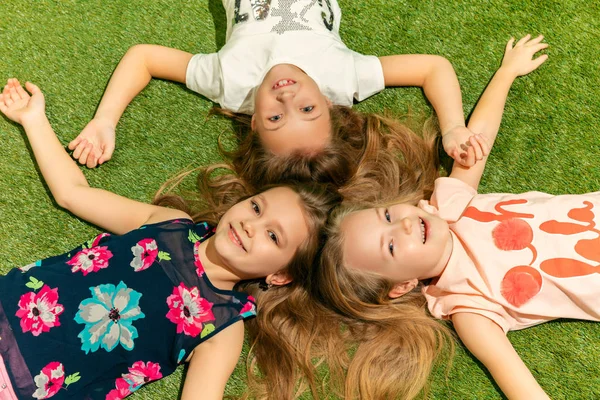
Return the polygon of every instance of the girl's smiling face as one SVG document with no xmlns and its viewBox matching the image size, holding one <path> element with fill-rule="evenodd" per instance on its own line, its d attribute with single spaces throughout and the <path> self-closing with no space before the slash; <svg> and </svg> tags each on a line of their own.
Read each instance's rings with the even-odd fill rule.
<svg viewBox="0 0 600 400">
<path fill-rule="evenodd" d="M 311 153 L 320 151 L 329 143 L 331 127 L 330 110 L 331 105 L 329 99 L 323 95 L 315 81 L 298 67 L 290 64 L 277 64 L 266 75 L 255 94 L 255 113 L 252 118 L 252 129 L 259 134 L 262 144 L 273 153 L 277 155 L 288 155 L 296 151 Z"/>
<path fill-rule="evenodd" d="M 308 238 L 308 227 L 305 219 L 303 206 L 299 195 L 289 188 L 285 187 L 276 187 L 238 203 L 230 208 L 223 216 L 219 222 L 213 238 L 215 254 L 219 259 L 221 265 L 243 279 L 261 278 L 285 269 L 298 249 Z"/>
<path fill-rule="evenodd" d="M 347 267 L 378 274 L 397 284 L 430 278 L 439 276 L 445 267 L 452 251 L 452 240 L 447 222 L 436 215 L 430 213 L 421 208 L 406 204 L 396 204 L 385 208 L 373 208 L 354 212 L 346 216 L 340 226 L 344 240 L 343 245 L 344 262 Z"/>
</svg>

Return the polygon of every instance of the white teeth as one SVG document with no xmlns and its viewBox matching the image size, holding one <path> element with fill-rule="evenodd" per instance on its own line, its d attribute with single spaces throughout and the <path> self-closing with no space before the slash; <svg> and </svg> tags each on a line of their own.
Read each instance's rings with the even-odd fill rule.
<svg viewBox="0 0 600 400">
<path fill-rule="evenodd" d="M 277 89 L 281 87 L 286 86 L 290 84 L 294 84 L 295 82 L 296 81 L 285 79 L 279 81 L 272 87 L 275 89 Z"/>
<path fill-rule="evenodd" d="M 422 242 L 425 243 L 425 238 L 426 240 L 425 233 L 425 225 L 423 220 L 421 219 L 420 218 L 420 223 L 422 238 Z"/>
</svg>

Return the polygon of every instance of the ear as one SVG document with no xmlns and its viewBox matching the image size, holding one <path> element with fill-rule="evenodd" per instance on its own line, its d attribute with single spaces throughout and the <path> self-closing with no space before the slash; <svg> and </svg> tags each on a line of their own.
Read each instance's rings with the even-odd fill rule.
<svg viewBox="0 0 600 400">
<path fill-rule="evenodd" d="M 326 96 L 324 96 L 326 101 L 326 103 L 328 107 L 328 108 L 332 108 L 333 105 L 330 99 Z"/>
<path fill-rule="evenodd" d="M 396 283 L 392 288 L 388 294 L 389 297 L 394 299 L 399 297 L 411 291 L 416 287 L 418 283 L 418 279 L 411 279 L 413 280 L 405 281 L 400 283 Z"/>
<path fill-rule="evenodd" d="M 255 114 L 253 114 L 251 120 L 251 127 L 252 131 L 255 131 L 256 130 L 255 126 L 256 128 Z"/>
<path fill-rule="evenodd" d="M 434 206 L 430 204 L 431 203 L 427 200 L 420 200 L 418 203 L 418 208 L 419 208 L 433 215 L 438 215 L 439 213 L 438 209 Z"/>
<path fill-rule="evenodd" d="M 282 286 L 287 284 L 291 282 L 292 280 L 287 271 L 283 270 L 277 272 L 273 274 L 268 275 L 265 279 L 266 283 L 271 285 L 278 286 Z"/>
</svg>

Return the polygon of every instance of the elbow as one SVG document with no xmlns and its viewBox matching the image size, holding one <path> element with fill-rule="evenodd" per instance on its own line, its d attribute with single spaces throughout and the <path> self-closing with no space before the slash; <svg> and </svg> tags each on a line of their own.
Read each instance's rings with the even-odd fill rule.
<svg viewBox="0 0 600 400">
<path fill-rule="evenodd" d="M 67 188 L 56 189 L 54 190 L 51 189 L 54 199 L 58 206 L 73 213 L 73 207 L 77 204 L 81 204 L 81 200 L 79 198 L 79 189 L 84 188 L 89 188 L 87 182 L 84 184 L 80 184 Z"/>
<path fill-rule="evenodd" d="M 53 195 L 54 199 L 58 206 L 64 209 L 71 211 L 71 198 L 68 193 L 64 192 L 59 192 L 61 193 L 53 193 Z"/>
<path fill-rule="evenodd" d="M 432 55 L 431 69 L 432 73 L 445 73 L 449 72 L 453 74 L 455 73 L 452 65 L 449 60 L 442 56 L 436 55 Z"/>
<path fill-rule="evenodd" d="M 125 54 L 124 58 L 131 59 L 141 60 L 144 61 L 151 45 L 145 44 L 137 44 L 135 45 L 130 47 Z"/>
</svg>

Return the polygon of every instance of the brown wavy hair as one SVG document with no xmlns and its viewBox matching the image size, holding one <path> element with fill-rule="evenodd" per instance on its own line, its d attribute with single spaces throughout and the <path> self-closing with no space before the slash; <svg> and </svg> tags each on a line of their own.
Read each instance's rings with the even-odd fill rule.
<svg viewBox="0 0 600 400">
<path fill-rule="evenodd" d="M 362 113 L 345 106 L 334 105 L 331 109 L 331 142 L 321 151 L 308 154 L 299 152 L 286 156 L 278 156 L 264 148 L 257 133 L 251 130 L 251 116 L 235 113 L 220 108 L 213 109 L 212 113 L 226 116 L 234 120 L 237 137 L 237 147 L 230 151 L 226 150 L 220 138 L 219 147 L 222 155 L 231 162 L 236 173 L 249 185 L 256 188 L 286 180 L 307 181 L 329 183 L 338 188 L 345 201 L 353 203 L 373 201 L 394 192 L 399 185 L 412 185 L 414 181 L 421 181 L 430 178 L 421 176 L 431 170 L 424 166 L 432 161 L 428 157 L 433 153 L 423 152 L 424 148 L 431 146 L 432 136 L 425 140 L 396 119 L 374 114 Z M 438 130 L 433 120 L 427 127 L 432 131 Z"/>
<path fill-rule="evenodd" d="M 300 183 L 291 181 L 276 186 L 284 186 L 293 190 L 300 196 L 309 233 L 308 238 L 297 250 L 286 269 L 292 281 L 287 285 L 274 287 L 264 290 L 264 279 L 240 282 L 235 288 L 256 297 L 257 303 L 257 317 L 245 323 L 251 345 L 248 357 L 248 378 L 253 398 L 268 399 L 292 399 L 309 388 L 314 395 L 319 392 L 314 358 L 331 351 L 331 346 L 341 346 L 337 343 L 332 345 L 325 340 L 328 336 L 320 333 L 336 329 L 329 325 L 332 313 L 311 298 L 315 260 L 325 241 L 325 224 L 330 211 L 342 200 L 335 189 L 328 185 L 315 183 Z M 254 193 L 244 180 L 239 178 L 228 164 L 218 164 L 212 166 L 184 172 L 167 182 L 155 197 L 154 204 L 174 207 L 189 213 L 195 222 L 202 221 L 215 225 L 228 208 Z M 199 172 L 197 180 L 199 195 L 187 199 L 172 193 L 173 188 L 193 172 Z M 264 186 L 261 192 L 275 186 Z"/>
<path fill-rule="evenodd" d="M 397 299 L 391 299 L 388 295 L 394 283 L 376 274 L 348 268 L 344 264 L 343 245 L 344 239 L 339 225 L 348 214 L 369 207 L 400 202 L 416 205 L 420 199 L 429 198 L 432 192 L 435 179 L 440 175 L 435 139 L 435 125 L 427 124 L 422 137 L 405 129 L 406 137 L 403 143 L 407 143 L 413 148 L 404 148 L 404 157 L 395 161 L 387 159 L 385 153 L 379 153 L 379 161 L 383 155 L 385 168 L 378 174 L 359 176 L 357 188 L 364 187 L 378 188 L 381 182 L 372 182 L 383 173 L 387 179 L 380 188 L 383 192 L 374 194 L 364 202 L 342 205 L 333 212 L 328 222 L 327 234 L 328 238 L 321 255 L 319 268 L 315 270 L 316 282 L 328 282 L 323 285 L 315 285 L 313 295 L 326 307 L 341 316 L 349 337 L 337 339 L 355 349 L 353 357 L 345 364 L 335 359 L 329 360 L 330 365 L 345 370 L 344 399 L 384 399 L 393 398 L 412 399 L 427 388 L 427 381 L 433 366 L 442 354 L 452 354 L 454 347 L 453 336 L 446 325 L 433 319 L 425 308 L 426 301 L 419 287 Z M 381 121 L 390 126 L 395 127 L 394 121 Z"/>
</svg>

